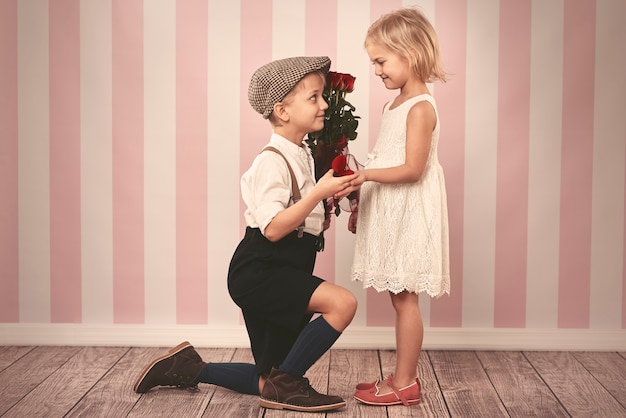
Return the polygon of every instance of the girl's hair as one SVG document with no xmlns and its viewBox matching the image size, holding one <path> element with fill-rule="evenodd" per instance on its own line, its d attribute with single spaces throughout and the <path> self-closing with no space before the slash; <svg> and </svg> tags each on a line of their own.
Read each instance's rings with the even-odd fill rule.
<svg viewBox="0 0 626 418">
<path fill-rule="evenodd" d="M 404 8 L 389 13 L 382 16 L 369 27 L 364 43 L 372 42 L 382 44 L 398 55 L 408 60 L 410 66 L 418 77 L 425 82 L 432 82 L 438 79 L 444 83 L 447 78 L 441 62 L 439 44 L 435 30 L 422 12 L 414 8 Z"/>
</svg>

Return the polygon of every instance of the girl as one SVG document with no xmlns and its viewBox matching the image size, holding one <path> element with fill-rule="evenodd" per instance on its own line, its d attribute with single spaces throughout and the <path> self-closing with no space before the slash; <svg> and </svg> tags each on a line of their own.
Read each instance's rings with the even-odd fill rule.
<svg viewBox="0 0 626 418">
<path fill-rule="evenodd" d="M 435 298 L 449 291 L 448 232 L 446 197 L 443 171 L 437 159 L 437 150 L 440 128 L 435 102 L 426 84 L 437 79 L 445 83 L 446 77 L 442 67 L 436 33 L 424 15 L 416 9 L 404 8 L 380 17 L 368 30 L 365 41 L 365 47 L 379 77 L 387 89 L 399 90 L 398 96 L 384 106 L 380 132 L 366 169 L 359 172 L 359 181 L 364 181 L 360 191 L 358 210 L 352 213 L 348 225 L 349 230 L 357 234 L 351 280 L 361 281 L 364 287 L 389 292 L 396 315 L 395 325 L 397 358 L 395 372 L 385 380 L 358 384 L 355 399 L 373 405 L 418 404 L 420 397 L 421 385 L 416 371 L 423 338 L 423 324 L 418 303 L 418 293 L 424 291 Z"/>
</svg>

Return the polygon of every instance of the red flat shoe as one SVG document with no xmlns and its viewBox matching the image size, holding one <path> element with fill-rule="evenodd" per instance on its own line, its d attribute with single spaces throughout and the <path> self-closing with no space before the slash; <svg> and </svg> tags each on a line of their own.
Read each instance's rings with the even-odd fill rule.
<svg viewBox="0 0 626 418">
<path fill-rule="evenodd" d="M 376 381 L 365 383 L 358 383 L 356 387 L 357 391 L 360 390 L 365 390 L 370 389 L 376 386 L 380 381 L 379 379 L 375 380 Z"/>
<path fill-rule="evenodd" d="M 375 383 L 374 386 L 368 389 L 359 390 L 355 393 L 354 398 L 362 403 L 370 405 L 385 406 L 397 405 L 402 404 L 406 406 L 414 405 L 418 404 L 420 400 L 421 384 L 417 377 L 415 383 L 399 389 L 393 384 L 392 376 L 389 376 L 386 381 L 392 392 L 385 394 L 379 394 L 380 389 L 379 384 L 380 382 Z"/>
</svg>

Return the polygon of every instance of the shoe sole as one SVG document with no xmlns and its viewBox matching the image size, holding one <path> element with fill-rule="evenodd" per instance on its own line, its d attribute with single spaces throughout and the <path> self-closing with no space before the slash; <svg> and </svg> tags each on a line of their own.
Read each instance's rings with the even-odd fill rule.
<svg viewBox="0 0 626 418">
<path fill-rule="evenodd" d="M 332 410 L 342 408 L 346 406 L 346 402 L 345 401 L 338 403 L 326 405 L 314 406 L 308 407 L 304 406 L 300 406 L 274 401 L 269 400 L 261 398 L 260 401 L 260 406 L 266 408 L 270 409 L 287 410 L 291 410 L 301 412 L 315 412 Z"/>
<path fill-rule="evenodd" d="M 395 401 L 391 402 L 378 402 L 368 401 L 360 398 L 356 396 L 353 398 L 365 404 L 369 405 L 380 406 L 384 406 L 403 405 L 402 401 L 400 400 Z M 416 399 L 411 400 L 407 400 L 408 405 L 406 406 L 410 406 L 419 404 L 420 400 L 421 399 Z"/>
<path fill-rule="evenodd" d="M 138 393 L 146 393 L 144 392 L 138 392 L 137 390 L 140 385 L 142 381 L 153 367 L 159 362 L 181 351 L 186 348 L 192 345 L 187 341 L 182 343 L 171 349 L 165 354 L 155 359 L 149 364 L 145 367 L 133 386 L 133 390 Z"/>
</svg>

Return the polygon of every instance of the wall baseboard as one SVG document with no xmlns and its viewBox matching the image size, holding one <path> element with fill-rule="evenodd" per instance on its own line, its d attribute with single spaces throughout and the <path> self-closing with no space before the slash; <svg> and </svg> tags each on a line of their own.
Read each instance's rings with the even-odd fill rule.
<svg viewBox="0 0 626 418">
<path fill-rule="evenodd" d="M 0 345 L 62 345 L 95 346 L 172 346 L 186 340 L 199 347 L 248 347 L 249 343 L 245 327 L 229 327 L 182 325 L 158 326 L 143 325 L 51 324 L 0 324 Z M 562 329 L 504 329 L 470 328 L 426 328 L 423 348 L 429 350 L 510 350 L 547 351 L 626 351 L 626 330 Z M 349 327 L 332 348 L 357 349 L 395 349 L 394 327 Z"/>
</svg>

